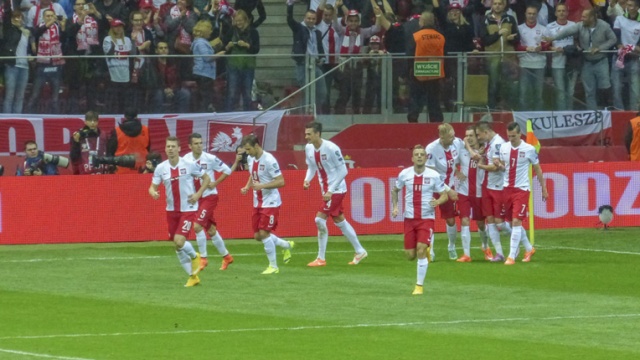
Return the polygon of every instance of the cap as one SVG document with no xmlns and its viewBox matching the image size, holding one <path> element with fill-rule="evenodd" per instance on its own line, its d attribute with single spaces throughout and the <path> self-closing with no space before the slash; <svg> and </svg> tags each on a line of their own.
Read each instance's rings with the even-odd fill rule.
<svg viewBox="0 0 640 360">
<path fill-rule="evenodd" d="M 462 8 L 461 4 L 456 2 L 452 2 L 454 3 L 450 3 L 449 7 L 448 5 L 448 10 L 452 10 L 454 9 L 461 10 Z"/>
<path fill-rule="evenodd" d="M 360 14 L 358 10 L 352 9 L 353 10 L 349 10 L 347 14 L 347 17 L 352 16 L 359 16 Z"/>
<path fill-rule="evenodd" d="M 138 5 L 139 7 L 139 9 L 154 8 L 153 1 L 151 0 L 140 0 Z"/>
<path fill-rule="evenodd" d="M 125 108 L 124 117 L 127 119 L 136 119 L 138 115 L 137 111 L 135 109 L 131 108 L 127 108 L 126 110 Z"/>
<path fill-rule="evenodd" d="M 376 35 L 375 35 L 370 38 L 370 43 L 380 43 L 381 41 L 380 37 Z"/>
<path fill-rule="evenodd" d="M 120 26 L 124 26 L 125 24 L 122 20 L 118 19 L 113 19 L 110 21 L 110 25 L 112 28 L 115 27 Z"/>
</svg>

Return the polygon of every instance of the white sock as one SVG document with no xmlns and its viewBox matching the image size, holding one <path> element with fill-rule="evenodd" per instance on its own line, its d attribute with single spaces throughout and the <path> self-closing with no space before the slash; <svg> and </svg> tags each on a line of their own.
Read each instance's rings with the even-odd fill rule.
<svg viewBox="0 0 640 360">
<path fill-rule="evenodd" d="M 417 262 L 417 285 L 423 286 L 426 275 L 428 268 L 428 261 L 425 257 L 424 259 L 418 259 Z"/>
<path fill-rule="evenodd" d="M 224 257 L 225 256 L 229 254 L 228 250 L 227 250 L 224 242 L 218 231 L 216 231 L 216 233 L 212 238 L 212 242 L 218 251 L 220 255 Z"/>
<path fill-rule="evenodd" d="M 274 234 L 272 232 L 271 237 L 272 240 L 276 246 L 281 247 L 286 249 L 290 249 L 291 247 L 288 241 L 286 241 L 280 238 Z"/>
<path fill-rule="evenodd" d="M 461 226 L 461 237 L 464 254 L 465 255 L 470 257 L 470 245 L 471 239 L 469 226 Z"/>
<path fill-rule="evenodd" d="M 434 245 L 435 241 L 435 237 L 433 233 L 434 232 L 432 232 L 430 240 L 430 249 L 431 247 L 430 253 L 432 261 L 435 257 Z"/>
<path fill-rule="evenodd" d="M 497 224 L 497 229 L 498 227 L 499 231 L 505 234 L 510 234 L 512 230 L 512 228 L 509 222 L 505 221 L 501 222 L 503 223 Z"/>
<path fill-rule="evenodd" d="M 494 246 L 495 250 L 498 255 L 504 256 L 500 240 L 500 234 L 495 224 L 487 224 L 487 227 L 491 241 Z"/>
<path fill-rule="evenodd" d="M 448 250 L 455 250 L 455 244 L 457 236 L 457 229 L 456 225 L 450 226 L 447 223 L 446 228 L 446 230 L 449 242 L 448 245 Z"/>
<path fill-rule="evenodd" d="M 206 232 L 207 231 L 203 230 L 197 233 L 196 234 L 196 240 L 199 251 L 201 257 L 207 257 L 207 239 Z"/>
<path fill-rule="evenodd" d="M 482 230 L 478 229 L 478 233 L 480 237 L 482 245 L 482 248 L 485 249 L 489 246 L 488 241 L 487 234 L 485 230 Z"/>
<path fill-rule="evenodd" d="M 327 242 L 328 244 L 328 230 L 326 224 L 326 219 L 321 218 L 316 216 L 315 220 L 318 230 L 318 258 L 325 261 Z"/>
<path fill-rule="evenodd" d="M 367 251 L 362 247 L 354 230 L 352 226 L 348 223 L 346 219 L 344 221 L 334 224 L 340 228 L 343 234 L 349 241 L 352 245 L 356 253 L 359 255 Z"/>
<path fill-rule="evenodd" d="M 196 252 L 193 247 L 190 243 L 189 241 L 185 241 L 184 245 L 181 250 L 183 251 L 192 259 L 196 258 Z"/>
<path fill-rule="evenodd" d="M 181 250 L 176 250 L 176 254 L 179 260 L 181 267 L 185 270 L 188 275 L 192 275 L 192 270 L 191 259 L 185 252 Z"/>
<path fill-rule="evenodd" d="M 522 227 L 521 240 L 525 248 L 526 253 L 527 252 L 531 251 L 533 247 L 529 240 L 527 235 L 527 231 L 523 228 Z"/>
<path fill-rule="evenodd" d="M 512 229 L 511 233 L 510 244 L 510 250 L 509 257 L 513 259 L 517 257 L 518 248 L 520 244 L 520 240 L 522 231 L 522 226 L 514 226 Z"/>
<path fill-rule="evenodd" d="M 268 237 L 262 241 L 263 243 L 264 249 L 266 254 L 269 261 L 269 265 L 274 268 L 278 268 L 277 263 L 276 252 L 276 248 L 271 236 Z"/>
</svg>

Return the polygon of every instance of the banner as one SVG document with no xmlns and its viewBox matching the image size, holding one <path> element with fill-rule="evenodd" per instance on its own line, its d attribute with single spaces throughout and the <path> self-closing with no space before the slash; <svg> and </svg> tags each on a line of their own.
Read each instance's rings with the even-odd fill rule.
<svg viewBox="0 0 640 360">
<path fill-rule="evenodd" d="M 108 175 L 95 176 L 0 177 L 0 244 L 19 244 L 167 240 L 164 188 L 160 200 L 154 201 L 148 194 L 151 175 Z M 542 164 L 550 196 L 546 202 L 541 202 L 539 185 L 534 181 L 535 224 L 537 229 L 564 228 L 596 228 L 598 221 L 598 208 L 602 205 L 611 205 L 615 211 L 611 227 L 640 226 L 640 168 L 633 162 L 616 163 Z M 397 168 L 351 169 L 347 178 L 348 192 L 343 203 L 346 217 L 358 234 L 403 234 L 403 218 L 391 218 L 391 189 L 401 169 Z M 310 190 L 305 191 L 302 186 L 306 170 L 283 170 L 286 185 L 281 191 L 283 202 L 276 234 L 282 237 L 301 236 L 316 236 L 315 215 L 322 203 L 318 181 L 314 179 Z M 251 195 L 241 196 L 240 189 L 246 184 L 248 173 L 242 172 L 233 174 L 219 186 L 220 200 L 215 216 L 219 231 L 225 239 L 252 238 L 251 224 L 252 200 Z M 329 219 L 328 227 L 330 235 L 341 235 L 339 229 Z M 445 232 L 445 222 L 438 217 L 436 221 L 436 231 Z"/>
<path fill-rule="evenodd" d="M 207 150 L 215 152 L 235 151 L 243 136 L 253 132 L 259 137 L 264 149 L 271 151 L 277 149 L 279 126 L 285 111 L 270 111 L 257 118 L 255 127 L 253 123 L 253 118 L 262 112 L 248 112 L 188 114 L 149 114 L 139 115 L 142 124 L 149 127 L 152 150 L 164 153 L 165 137 L 176 136 L 182 140 L 182 154 L 189 152 L 187 141 L 190 134 L 196 132 L 201 134 Z M 73 133 L 84 126 L 84 115 L 22 115 L 11 116 L 0 116 L 0 155 L 9 155 L 24 154 L 24 143 L 29 140 L 35 140 L 41 150 L 51 153 L 64 155 L 69 153 L 71 137 Z M 117 124 L 123 121 L 123 115 L 100 115 L 99 127 L 110 134 Z"/>
<path fill-rule="evenodd" d="M 513 112 L 514 119 L 520 126 L 522 133 L 526 135 L 526 124 L 527 120 L 531 120 L 534 133 L 543 145 L 561 145 L 565 146 L 574 145 L 603 145 L 611 143 L 610 139 L 612 135 L 612 127 L 611 112 L 607 110 L 603 111 L 588 111 L 563 111 Z M 545 140 L 550 140 L 554 140 L 552 144 L 550 143 L 545 144 Z"/>
</svg>

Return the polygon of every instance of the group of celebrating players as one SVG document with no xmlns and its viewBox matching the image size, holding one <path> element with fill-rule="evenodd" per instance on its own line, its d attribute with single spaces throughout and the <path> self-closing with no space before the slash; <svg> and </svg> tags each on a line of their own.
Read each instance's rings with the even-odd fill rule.
<svg viewBox="0 0 640 360">
<path fill-rule="evenodd" d="M 520 126 L 514 122 L 507 126 L 508 142 L 494 132 L 490 122 L 480 122 L 467 127 L 464 140 L 456 138 L 453 126 L 445 123 L 438 126 L 439 138 L 425 147 L 416 144 L 412 153 L 413 166 L 401 171 L 392 190 L 393 218 L 399 214 L 398 195 L 404 187 L 404 249 L 409 260 L 417 259 L 417 280 L 413 294 L 421 296 L 429 262 L 434 260 L 433 251 L 435 208 L 439 207 L 447 228 L 449 259 L 471 263 L 470 244 L 470 220 L 476 220 L 485 260 L 513 265 L 518 255 L 520 243 L 524 245 L 525 253 L 522 261 L 529 262 L 535 251 L 522 227 L 522 220 L 526 218 L 530 188 L 528 170 L 531 164 L 541 186 L 543 201 L 548 195 L 535 148 L 522 140 Z M 243 158 L 239 154 L 231 168 L 214 155 L 203 151 L 202 136 L 196 133 L 189 137 L 190 153 L 180 158 L 180 143 L 177 137 L 167 137 L 165 151 L 168 158 L 155 169 L 149 192 L 154 199 L 159 199 L 158 186 L 164 184 L 167 201 L 167 219 L 170 238 L 175 242 L 178 259 L 189 277 L 185 286 L 190 287 L 201 283 L 198 275 L 207 265 L 207 234 L 222 257 L 221 270 L 225 270 L 234 261 L 216 227 L 214 212 L 218 199 L 216 187 L 229 176 Z M 347 189 L 345 178 L 348 172 L 340 148 L 332 142 L 322 138 L 322 123 L 312 122 L 305 125 L 305 157 L 308 168 L 302 187 L 307 190 L 314 176 L 318 176 L 323 199 L 314 220 L 318 229 L 318 257 L 307 265 L 313 267 L 326 266 L 326 250 L 328 239 L 327 218 L 331 217 L 354 248 L 355 254 L 349 265 L 357 265 L 368 256 L 351 224 L 345 219 L 342 205 Z M 240 147 L 247 155 L 248 182 L 241 190 L 242 195 L 253 192 L 252 226 L 255 239 L 262 243 L 270 265 L 261 273 L 267 275 L 279 273 L 275 247 L 283 247 L 283 263 L 289 263 L 295 243 L 281 239 L 275 233 L 282 201 L 278 189 L 285 184 L 278 162 L 269 152 L 263 150 L 257 137 L 253 134 L 243 137 Z M 460 217 L 462 242 L 464 255 L 458 259 L 455 244 L 457 236 L 456 217 Z M 505 261 L 500 239 L 500 232 L 510 233 L 510 251 Z M 197 237 L 198 253 L 187 240 L 192 225 Z M 489 245 L 488 237 L 494 246 L 495 256 Z"/>
</svg>

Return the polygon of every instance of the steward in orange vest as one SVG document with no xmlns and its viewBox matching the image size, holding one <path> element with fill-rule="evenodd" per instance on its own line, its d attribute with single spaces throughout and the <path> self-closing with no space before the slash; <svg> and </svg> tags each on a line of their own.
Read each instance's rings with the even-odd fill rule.
<svg viewBox="0 0 640 360">
<path fill-rule="evenodd" d="M 125 119 L 112 133 L 107 146 L 107 155 L 112 156 L 135 155 L 136 159 L 136 164 L 134 169 L 117 166 L 116 174 L 138 174 L 138 169 L 145 166 L 146 157 L 150 150 L 150 139 L 148 127 L 143 125 L 137 117 L 137 112 L 132 109 L 127 109 L 124 115 Z"/>
<path fill-rule="evenodd" d="M 630 155 L 630 161 L 640 161 L 640 113 L 638 113 L 636 117 L 630 120 L 629 126 L 625 138 L 625 144 Z"/>
</svg>

